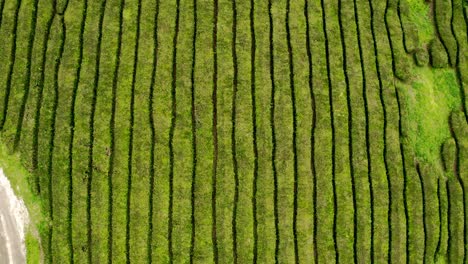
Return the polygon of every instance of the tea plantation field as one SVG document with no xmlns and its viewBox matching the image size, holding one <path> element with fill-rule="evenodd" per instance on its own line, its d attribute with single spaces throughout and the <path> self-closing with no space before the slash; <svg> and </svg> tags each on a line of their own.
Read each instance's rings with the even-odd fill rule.
<svg viewBox="0 0 468 264">
<path fill-rule="evenodd" d="M 40 200 L 45 220 L 38 226 L 43 263 L 446 263 L 468 264 L 468 1 L 461 0 L 0 0 L 0 140 L 12 155 L 20 155 L 32 193 Z"/>
</svg>

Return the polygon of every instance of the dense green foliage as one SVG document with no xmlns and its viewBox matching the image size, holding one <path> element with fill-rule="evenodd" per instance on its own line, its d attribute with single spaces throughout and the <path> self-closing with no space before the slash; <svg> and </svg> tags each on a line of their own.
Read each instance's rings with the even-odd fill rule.
<svg viewBox="0 0 468 264">
<path fill-rule="evenodd" d="M 465 0 L 317 0 L 234 1 L 224 0 L 0 0 L 0 138 L 11 153 L 17 153 L 32 176 L 27 178 L 32 192 L 39 197 L 47 219 L 41 225 L 41 246 L 47 263 L 374 263 L 466 263 L 468 258 L 468 204 L 465 189 L 468 173 L 468 73 L 467 9 Z M 27 246 L 38 248 L 32 239 Z"/>
</svg>

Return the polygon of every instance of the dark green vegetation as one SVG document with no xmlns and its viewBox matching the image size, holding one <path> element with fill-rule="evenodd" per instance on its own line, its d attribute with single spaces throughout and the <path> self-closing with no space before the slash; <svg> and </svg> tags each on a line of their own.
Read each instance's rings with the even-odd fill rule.
<svg viewBox="0 0 468 264">
<path fill-rule="evenodd" d="M 467 103 L 468 75 L 467 2 L 462 0 L 329 0 L 307 1 L 277 0 L 262 1 L 194 0 L 0 0 L 0 136 L 11 152 L 19 152 L 24 166 L 31 171 L 30 187 L 40 198 L 49 220 L 40 234 L 46 263 L 213 263 L 468 263 L 467 221 L 468 133 Z"/>
</svg>

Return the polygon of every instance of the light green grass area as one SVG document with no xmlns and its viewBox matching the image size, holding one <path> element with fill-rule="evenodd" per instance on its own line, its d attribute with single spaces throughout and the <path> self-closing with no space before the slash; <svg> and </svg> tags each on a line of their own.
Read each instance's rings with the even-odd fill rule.
<svg viewBox="0 0 468 264">
<path fill-rule="evenodd" d="M 408 142 L 413 148 L 416 156 L 423 161 L 426 161 L 430 163 L 440 165 L 440 147 L 446 139 L 450 138 L 449 117 L 452 110 L 460 106 L 460 100 L 459 89 L 454 71 L 450 69 L 431 69 L 426 67 L 424 68 L 415 68 L 415 77 L 410 85 L 401 86 L 401 90 L 405 101 L 403 105 L 407 114 L 404 117 L 404 127 L 407 137 Z"/>
<path fill-rule="evenodd" d="M 38 240 L 36 234 L 35 236 L 32 232 L 28 232 L 26 235 L 26 242 L 25 240 L 27 251 L 27 263 L 33 264 L 40 263 L 41 263 L 42 257 L 42 253 L 40 241 Z"/>
<path fill-rule="evenodd" d="M 12 154 L 8 151 L 6 146 L 2 143 L 2 139 L 0 135 L 0 169 L 1 167 L 8 178 L 14 190 L 16 195 L 20 197 L 25 203 L 29 213 L 30 223 L 27 229 L 26 239 L 27 257 L 27 263 L 40 263 L 42 258 L 42 253 L 38 230 L 40 229 L 40 226 L 44 224 L 45 219 L 41 211 L 40 199 L 32 193 L 30 186 L 28 182 L 32 176 L 24 167 L 20 161 L 19 153 Z"/>
<path fill-rule="evenodd" d="M 407 0 L 408 12 L 408 17 L 413 24 L 414 24 L 417 29 L 419 41 L 420 45 L 425 43 L 429 43 L 433 39 L 434 35 L 434 27 L 429 16 L 430 16 L 430 7 L 425 1 L 415 0 Z"/>
</svg>

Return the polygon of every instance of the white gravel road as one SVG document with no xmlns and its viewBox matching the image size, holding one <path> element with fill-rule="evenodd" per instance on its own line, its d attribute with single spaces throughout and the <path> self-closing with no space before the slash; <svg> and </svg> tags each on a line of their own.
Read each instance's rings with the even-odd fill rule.
<svg viewBox="0 0 468 264">
<path fill-rule="evenodd" d="M 25 228 L 29 221 L 28 213 L 23 201 L 16 197 L 12 188 L 2 169 L 0 167 L 0 264 L 21 264 L 26 263 L 25 232 Z"/>
</svg>

